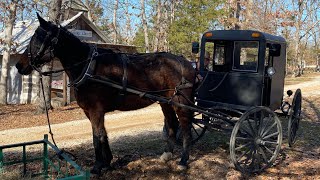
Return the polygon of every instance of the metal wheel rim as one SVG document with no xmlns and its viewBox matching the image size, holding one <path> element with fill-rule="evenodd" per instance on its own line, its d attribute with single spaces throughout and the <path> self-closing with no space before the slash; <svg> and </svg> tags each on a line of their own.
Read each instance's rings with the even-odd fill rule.
<svg viewBox="0 0 320 180">
<path fill-rule="evenodd" d="M 282 130 L 281 123 L 279 119 L 275 113 L 266 107 L 256 107 L 251 109 L 241 116 L 240 120 L 236 124 L 232 132 L 230 140 L 230 156 L 232 161 L 237 169 L 244 173 L 255 173 L 260 172 L 272 165 L 276 159 L 279 153 L 281 147 L 282 139 Z M 253 121 L 251 115 L 256 113 L 256 116 L 259 116 L 259 122 Z M 259 112 L 263 113 L 266 116 L 258 115 Z M 252 127 L 256 126 L 256 130 Z"/>
<path fill-rule="evenodd" d="M 299 128 L 300 118 L 301 120 L 301 109 L 302 97 L 301 90 L 299 89 L 297 89 L 294 96 L 292 103 L 292 105 L 289 119 L 288 126 L 288 142 L 290 147 L 292 147 L 296 140 L 296 135 Z"/>
<path fill-rule="evenodd" d="M 192 140 L 192 144 L 194 144 L 201 138 L 202 138 L 205 133 L 207 129 L 207 126 L 204 125 L 198 122 L 193 121 L 192 124 L 191 130 Z M 197 138 L 194 138 L 195 137 Z"/>
</svg>

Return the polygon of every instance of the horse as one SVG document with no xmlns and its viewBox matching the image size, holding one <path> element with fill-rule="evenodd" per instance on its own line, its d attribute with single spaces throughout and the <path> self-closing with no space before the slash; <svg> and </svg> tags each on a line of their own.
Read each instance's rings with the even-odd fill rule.
<svg viewBox="0 0 320 180">
<path fill-rule="evenodd" d="M 104 114 L 116 110 L 125 111 L 134 110 L 146 107 L 154 103 L 154 100 L 128 92 L 129 87 L 144 92 L 141 94 L 150 93 L 167 99 L 171 102 L 186 104 L 194 103 L 194 89 L 196 73 L 190 62 L 183 57 L 167 52 L 129 54 L 116 52 L 109 49 L 103 49 L 95 47 L 87 43 L 82 42 L 65 28 L 45 20 L 37 14 L 39 25 L 31 39 L 27 48 L 29 58 L 22 58 L 17 62 L 16 67 L 21 75 L 28 75 L 34 70 L 38 71 L 41 75 L 47 75 L 54 72 L 43 72 L 39 69 L 46 63 L 50 63 L 54 57 L 61 62 L 63 68 L 70 80 L 70 85 L 74 87 L 76 101 L 91 123 L 93 134 L 93 143 L 95 154 L 95 161 L 91 173 L 96 174 L 100 174 L 103 168 L 112 169 L 111 164 L 113 157 L 109 144 L 106 130 L 104 124 Z M 171 103 L 161 101 L 160 104 L 164 117 L 164 126 L 167 132 L 165 141 L 164 152 L 159 158 L 163 161 L 169 161 L 172 157 L 174 146 L 176 142 L 176 135 L 179 127 L 181 129 L 183 146 L 180 160 L 178 164 L 177 168 L 181 170 L 188 168 L 188 162 L 191 145 L 191 129 L 193 113 L 191 110 L 176 106 Z M 114 84 L 118 84 L 121 88 L 116 88 L 106 84 L 92 80 L 92 77 L 100 77 L 106 79 Z"/>
</svg>

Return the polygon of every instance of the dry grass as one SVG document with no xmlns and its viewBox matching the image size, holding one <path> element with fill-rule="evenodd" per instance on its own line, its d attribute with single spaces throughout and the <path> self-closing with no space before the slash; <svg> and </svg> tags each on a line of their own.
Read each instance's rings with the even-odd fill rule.
<svg viewBox="0 0 320 180">
<path fill-rule="evenodd" d="M 319 77 L 319 73 L 315 72 L 312 72 L 308 73 L 300 77 L 295 77 L 289 76 L 285 77 L 285 85 L 292 85 L 305 82 L 314 80 L 317 77 Z"/>
<path fill-rule="evenodd" d="M 40 177 L 34 177 L 30 174 L 25 176 L 22 175 L 20 171 L 16 170 L 11 170 L 9 171 L 5 171 L 1 173 L 0 174 L 0 179 L 3 180 L 16 180 L 20 179 L 27 180 L 39 180 L 44 178 Z"/>
</svg>

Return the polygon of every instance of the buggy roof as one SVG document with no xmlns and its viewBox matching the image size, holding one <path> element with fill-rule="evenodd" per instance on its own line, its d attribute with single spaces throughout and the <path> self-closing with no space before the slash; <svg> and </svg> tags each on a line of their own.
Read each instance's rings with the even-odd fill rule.
<svg viewBox="0 0 320 180">
<path fill-rule="evenodd" d="M 268 42 L 275 42 L 282 43 L 286 43 L 285 39 L 283 37 L 279 36 L 277 36 L 262 32 L 258 31 L 250 30 L 212 30 L 212 31 L 208 31 L 205 33 L 204 34 L 212 32 L 212 36 L 210 37 L 205 37 L 205 35 L 202 37 L 206 39 L 217 40 L 228 40 L 233 41 L 237 40 L 241 41 L 248 40 L 264 40 Z M 258 37 L 252 37 L 252 33 L 258 33 L 261 35 Z"/>
</svg>

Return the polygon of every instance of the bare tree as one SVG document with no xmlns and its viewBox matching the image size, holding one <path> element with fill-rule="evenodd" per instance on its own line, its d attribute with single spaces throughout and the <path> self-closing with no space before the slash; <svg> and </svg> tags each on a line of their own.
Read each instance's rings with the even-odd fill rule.
<svg viewBox="0 0 320 180">
<path fill-rule="evenodd" d="M 146 17 L 145 8 L 145 0 L 140 0 L 141 8 L 141 21 L 143 25 L 144 34 L 145 44 L 145 49 L 147 50 L 145 50 L 147 53 L 150 52 L 149 38 L 148 35 L 148 29 Z"/>
<path fill-rule="evenodd" d="M 113 18 L 113 24 L 114 34 L 113 41 L 114 39 L 114 44 L 117 44 L 118 40 L 118 35 L 117 28 L 118 30 L 117 23 L 117 15 L 119 0 L 115 0 L 114 3 Z"/>
<path fill-rule="evenodd" d="M 235 29 L 233 30 L 239 29 L 241 28 L 240 21 L 240 17 L 241 9 L 240 0 L 230 0 L 226 3 L 225 10 L 227 12 L 229 17 L 225 20 L 226 23 L 225 28 L 228 29 Z"/>
<path fill-rule="evenodd" d="M 154 31 L 155 33 L 153 45 L 154 49 L 153 51 L 155 52 L 159 51 L 159 47 L 160 31 L 160 23 L 162 16 L 162 0 L 158 0 L 158 2 L 156 8 L 157 9 L 156 12 L 156 21 L 154 25 Z"/>
<path fill-rule="evenodd" d="M 52 77 L 50 76 L 44 76 L 40 78 L 42 78 L 43 86 L 43 91 L 42 93 L 42 89 L 40 86 L 40 98 L 39 107 L 37 111 L 37 113 L 44 113 L 46 109 L 52 109 L 51 102 L 51 85 Z M 50 5 L 49 14 L 49 20 L 55 23 L 59 23 L 61 8 L 62 0 L 53 0 Z M 52 60 L 51 63 L 45 64 L 42 68 L 42 72 L 51 71 L 53 67 Z M 44 101 L 43 94 L 44 91 L 44 93 L 46 100 L 47 101 Z"/>
<path fill-rule="evenodd" d="M 320 8 L 318 3 L 317 5 L 317 1 L 311 0 L 306 1 L 302 0 L 295 1 L 293 0 L 292 2 L 292 6 L 295 7 L 294 15 L 295 19 L 294 24 L 295 31 L 294 36 L 295 43 L 294 50 L 294 76 L 301 76 L 303 73 L 303 60 L 301 57 L 301 42 L 303 38 L 307 40 L 310 35 L 310 34 L 315 27 L 319 25 L 320 21 L 318 19 L 314 21 L 312 14 L 316 13 L 317 14 L 318 13 Z"/>
<path fill-rule="evenodd" d="M 296 69 L 294 73 L 295 76 L 300 76 L 301 74 L 301 68 L 303 67 L 300 67 L 301 63 L 300 64 L 301 59 L 300 54 L 300 49 L 299 47 L 301 42 L 300 33 L 302 26 L 302 15 L 305 4 L 303 1 L 304 0 L 298 0 L 297 7 L 298 5 L 298 9 L 296 17 L 297 20 L 296 20 L 294 25 L 295 29 L 295 33 L 294 38 L 296 42 L 295 41 L 294 54 L 294 64 L 297 65 L 295 69 Z M 299 63 L 300 65 L 297 64 Z M 294 4 L 294 1 L 293 2 Z"/>
<path fill-rule="evenodd" d="M 90 2 L 91 1 L 87 0 L 85 2 L 86 7 L 87 5 L 88 11 L 88 15 L 87 16 L 90 21 L 93 22 L 92 13 L 92 11 L 90 7 Z"/>
<path fill-rule="evenodd" d="M 10 58 L 12 39 L 12 34 L 14 23 L 16 18 L 16 14 L 18 2 L 18 0 L 12 0 L 8 6 L 4 8 L 6 8 L 8 12 L 8 16 L 5 20 L 5 32 L 4 47 L 2 63 L 1 71 L 0 84 L 0 92 L 1 90 L 0 97 L 0 104 L 7 104 L 7 85 L 8 73 L 8 69 Z"/>
<path fill-rule="evenodd" d="M 318 42 L 320 30 L 319 26 L 316 26 L 316 27 L 312 29 L 312 34 L 314 42 L 314 52 L 316 68 L 315 71 L 320 71 L 320 55 L 319 40 Z M 318 13 L 313 13 L 313 16 L 315 22 L 319 21 Z"/>
<path fill-rule="evenodd" d="M 126 35 L 125 40 L 126 44 L 130 44 L 130 40 L 129 37 L 130 39 L 131 25 L 131 20 L 129 10 L 129 4 L 128 0 L 125 0 L 125 7 L 126 23 Z"/>
</svg>

